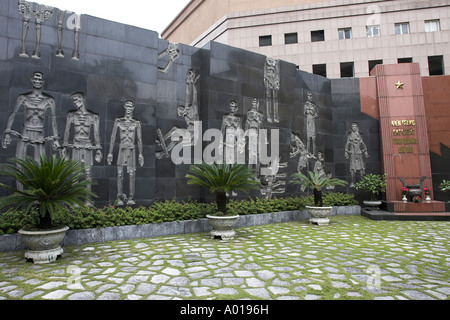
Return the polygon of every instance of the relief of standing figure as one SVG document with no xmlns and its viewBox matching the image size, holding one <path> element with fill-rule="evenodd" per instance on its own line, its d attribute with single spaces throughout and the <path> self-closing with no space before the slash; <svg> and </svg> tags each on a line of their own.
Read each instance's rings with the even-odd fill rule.
<svg viewBox="0 0 450 320">
<path fill-rule="evenodd" d="M 308 91 L 307 94 L 307 100 L 304 106 L 304 114 L 306 117 L 306 122 L 307 144 L 307 151 L 310 152 L 312 143 L 312 153 L 316 155 L 316 134 L 315 121 L 318 116 L 317 106 L 312 100 L 312 92 Z"/>
<path fill-rule="evenodd" d="M 86 179 L 91 179 L 91 168 L 94 163 L 93 151 L 96 150 L 95 155 L 95 161 L 99 163 L 102 158 L 102 154 L 100 142 L 99 125 L 99 115 L 87 109 L 85 95 L 78 91 L 71 96 L 72 101 L 76 109 L 68 112 L 67 117 L 63 143 L 63 149 L 62 153 L 64 157 L 67 157 L 67 148 L 72 149 L 71 158 L 82 162 L 85 166 L 85 173 Z M 69 143 L 70 130 L 73 124 L 73 142 Z M 91 140 L 91 127 L 93 130 L 94 145 Z M 87 187 L 90 189 L 90 185 Z"/>
<path fill-rule="evenodd" d="M 267 118 L 268 122 L 279 122 L 278 107 L 278 91 L 280 87 L 279 60 L 268 58 L 267 57 L 264 72 L 264 84 L 266 88 L 266 106 Z"/>
<path fill-rule="evenodd" d="M 348 136 L 345 148 L 345 158 L 350 160 L 351 184 L 348 186 L 355 187 L 355 175 L 357 171 L 360 171 L 360 175 L 362 178 L 365 174 L 365 167 L 364 158 L 369 158 L 369 156 L 366 145 L 363 140 L 360 132 L 357 123 L 352 123 L 351 127 L 351 131 Z"/>
<path fill-rule="evenodd" d="M 118 175 L 117 186 L 118 190 L 117 201 L 118 206 L 124 205 L 124 201 L 129 205 L 134 205 L 135 203 L 134 197 L 135 187 L 136 158 L 135 141 L 137 136 L 138 154 L 138 161 L 141 168 L 144 164 L 143 149 L 141 126 L 140 122 L 133 118 L 134 102 L 129 100 L 127 100 L 124 105 L 125 111 L 125 116 L 120 118 L 115 119 L 114 125 L 111 137 L 109 152 L 107 158 L 108 165 L 111 165 L 113 158 L 113 151 L 117 132 L 119 129 L 119 138 L 120 138 L 117 162 L 117 171 Z M 126 168 L 129 175 L 129 195 L 128 200 L 123 191 L 124 166 Z"/>
<path fill-rule="evenodd" d="M 56 150 L 60 147 L 56 118 L 55 107 L 55 101 L 53 97 L 43 92 L 43 87 L 45 80 L 42 72 L 34 72 L 31 78 L 33 88 L 31 92 L 19 95 L 16 103 L 7 121 L 2 142 L 2 147 L 7 149 L 7 145 L 11 143 L 11 135 L 17 135 L 20 139 L 17 144 L 16 151 L 16 157 L 23 160 L 26 156 L 28 147 L 33 147 L 34 151 L 34 159 L 40 162 L 40 155 L 45 153 L 45 142 L 49 140 L 53 140 L 53 149 Z M 24 119 L 22 132 L 20 133 L 12 129 L 13 122 L 21 106 L 24 106 Z M 50 111 L 53 136 L 45 137 L 45 116 L 48 109 Z"/>
</svg>

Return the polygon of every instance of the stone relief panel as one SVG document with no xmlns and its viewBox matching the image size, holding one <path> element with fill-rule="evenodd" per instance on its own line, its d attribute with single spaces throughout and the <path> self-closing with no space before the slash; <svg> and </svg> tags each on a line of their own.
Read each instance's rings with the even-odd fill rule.
<svg viewBox="0 0 450 320">
<path fill-rule="evenodd" d="M 70 158 L 82 162 L 85 166 L 85 173 L 86 179 L 92 179 L 91 168 L 94 163 L 94 158 L 99 164 L 102 158 L 102 149 L 100 140 L 99 123 L 99 115 L 87 109 L 86 99 L 83 93 L 78 92 L 71 95 L 71 99 L 75 108 L 67 113 L 62 149 L 62 155 L 67 158 L 69 158 L 68 152 L 71 150 L 71 154 Z M 70 141 L 71 128 L 73 132 L 73 139 Z M 93 142 L 91 137 L 91 136 L 93 136 Z"/>
<path fill-rule="evenodd" d="M 116 165 L 117 163 L 117 205 L 121 206 L 125 204 L 130 205 L 134 205 L 135 201 L 134 197 L 135 191 L 136 165 L 136 142 L 138 149 L 138 162 L 141 167 L 144 165 L 143 146 L 141 125 L 140 121 L 133 118 L 134 102 L 129 100 L 124 103 L 125 114 L 124 117 L 116 118 L 114 124 L 110 141 L 110 146 L 107 158 L 108 165 L 111 165 L 113 160 L 113 153 L 117 132 L 119 132 L 119 144 Z M 129 178 L 129 196 L 127 197 L 123 190 L 124 167 L 126 167 Z"/>
<path fill-rule="evenodd" d="M 198 100 L 198 96 L 196 84 L 200 77 L 200 75 L 196 75 L 194 69 L 190 69 L 187 71 L 186 80 L 185 105 L 179 105 L 177 108 L 177 112 L 178 116 L 183 117 L 186 123 L 186 128 L 184 129 L 174 126 L 165 134 L 163 136 L 161 129 L 157 128 L 156 144 L 162 148 L 163 150 L 157 151 L 155 155 L 157 159 L 168 158 L 172 149 L 174 148 L 176 144 L 180 142 L 183 136 L 189 135 L 190 139 L 190 145 L 195 145 L 199 138 L 198 136 L 199 132 L 195 132 L 195 122 L 199 121 Z M 178 137 L 173 136 L 176 131 L 178 133 Z M 170 139 L 169 145 L 165 142 Z"/>
<path fill-rule="evenodd" d="M 351 180 L 350 187 L 355 187 L 355 175 L 359 172 L 361 179 L 365 174 L 365 163 L 364 159 L 369 158 L 367 147 L 365 143 L 359 130 L 358 123 L 355 122 L 351 124 L 351 129 L 347 136 L 347 139 L 345 147 L 345 158 L 349 160 L 350 166 Z"/>
<path fill-rule="evenodd" d="M 269 122 L 279 122 L 278 107 L 278 92 L 280 88 L 280 61 L 276 59 L 271 58 L 267 58 L 265 63 L 264 72 L 265 97 L 267 120 Z"/>
</svg>

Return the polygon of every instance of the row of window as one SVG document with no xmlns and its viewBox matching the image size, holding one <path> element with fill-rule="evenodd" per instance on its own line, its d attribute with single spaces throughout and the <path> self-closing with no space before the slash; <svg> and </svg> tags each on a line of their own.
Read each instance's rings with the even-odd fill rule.
<svg viewBox="0 0 450 320">
<path fill-rule="evenodd" d="M 426 20 L 425 23 L 425 32 L 433 32 L 440 31 L 440 20 Z M 406 34 L 410 34 L 409 22 L 404 22 L 400 23 L 395 23 L 395 34 L 399 35 Z M 381 35 L 381 30 L 380 25 L 374 25 L 370 26 L 366 26 L 366 33 L 367 37 L 376 37 Z M 348 39 L 352 39 L 352 28 L 339 28 L 338 31 L 338 38 L 341 40 Z M 311 42 L 325 41 L 325 34 L 324 30 L 316 30 L 311 32 Z M 285 44 L 291 44 L 298 43 L 298 35 L 295 31 L 295 33 L 285 33 Z M 272 45 L 272 36 L 270 35 L 259 36 L 259 45 L 260 47 Z"/>
<path fill-rule="evenodd" d="M 429 75 L 444 75 L 444 62 L 442 54 L 441 56 L 428 56 Z M 354 62 L 344 62 L 340 64 L 340 68 L 341 78 L 350 77 L 354 77 Z M 322 76 L 327 77 L 326 64 L 314 64 L 313 67 L 313 73 Z M 372 60 L 368 62 L 369 72 L 378 64 L 383 64 L 383 60 Z M 414 59 L 410 58 L 398 58 L 397 61 L 399 63 L 412 63 Z"/>
</svg>

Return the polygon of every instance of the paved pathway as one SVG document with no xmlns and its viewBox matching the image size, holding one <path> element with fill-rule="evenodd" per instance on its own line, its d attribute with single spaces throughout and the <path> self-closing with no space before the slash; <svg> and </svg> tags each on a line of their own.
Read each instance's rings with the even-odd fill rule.
<svg viewBox="0 0 450 320">
<path fill-rule="evenodd" d="M 67 299 L 71 300 L 180 299 L 251 299 L 284 300 L 349 299 L 370 300 L 375 299 L 416 300 L 435 300 L 450 299 L 450 222 L 419 222 L 373 221 L 360 216 L 340 216 L 331 218 L 331 225 L 319 227 L 304 221 L 259 226 L 238 229 L 236 239 L 227 242 L 210 239 L 207 233 L 181 235 L 125 241 L 120 241 L 66 248 L 62 257 L 50 265 L 35 265 L 24 261 L 23 252 L 0 253 L 0 299 Z"/>
</svg>

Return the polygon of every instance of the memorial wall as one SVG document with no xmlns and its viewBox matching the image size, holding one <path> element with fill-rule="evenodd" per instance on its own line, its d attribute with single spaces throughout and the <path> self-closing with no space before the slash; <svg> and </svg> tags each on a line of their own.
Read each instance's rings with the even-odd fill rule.
<svg viewBox="0 0 450 320">
<path fill-rule="evenodd" d="M 5 163 L 11 157 L 37 156 L 40 152 L 82 160 L 87 166 L 86 174 L 96 182 L 91 189 L 99 196 L 94 205 L 147 205 L 158 199 L 193 200 L 213 200 L 213 195 L 198 186 L 187 185 L 185 177 L 190 164 L 205 161 L 243 162 L 256 171 L 262 187 L 249 195 L 264 198 L 308 194 L 309 190 L 301 191 L 300 186 L 288 184 L 292 174 L 309 170 L 348 181 L 348 186 L 329 190 L 355 193 L 359 201 L 366 196 L 355 190 L 354 185 L 365 173 L 382 173 L 380 121 L 369 112 L 361 110 L 360 79 L 328 79 L 299 70 L 293 64 L 218 43 L 212 42 L 202 48 L 170 43 L 159 38 L 156 32 L 24 1 L 2 0 L 0 6 L 0 122 L 2 144 L 0 162 Z M 248 197 L 239 193 L 230 195 L 238 199 Z M 8 178 L 1 177 L 2 181 L 13 184 Z"/>
</svg>

